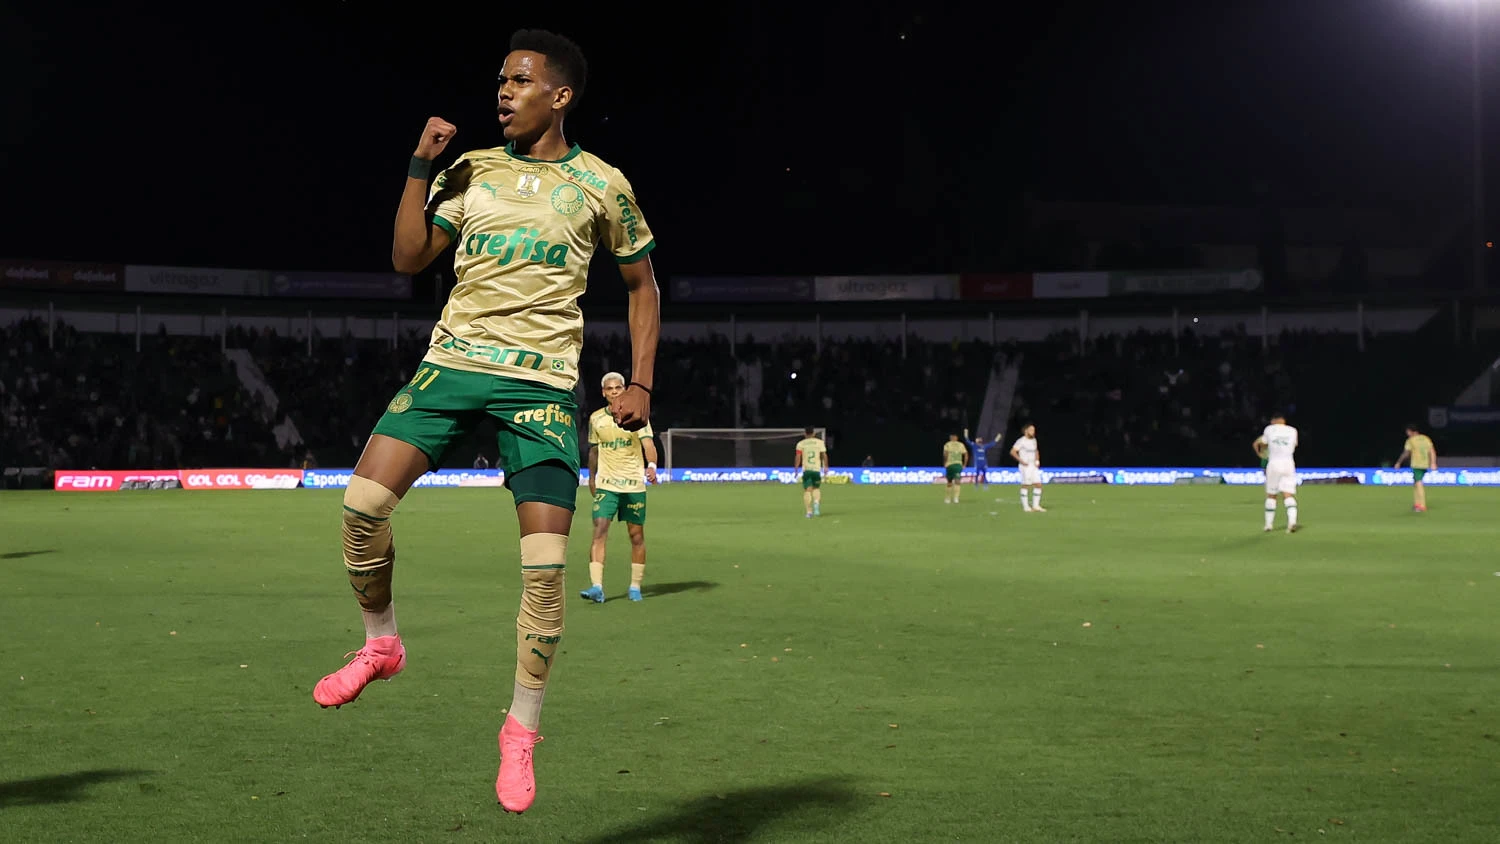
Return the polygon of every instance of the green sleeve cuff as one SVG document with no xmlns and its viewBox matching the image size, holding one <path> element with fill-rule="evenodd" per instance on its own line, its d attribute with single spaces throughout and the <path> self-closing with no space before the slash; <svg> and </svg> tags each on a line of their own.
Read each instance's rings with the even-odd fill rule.
<svg viewBox="0 0 1500 844">
<path fill-rule="evenodd" d="M 616 256 L 616 260 L 618 264 L 627 264 L 639 262 L 645 258 L 656 247 L 656 241 L 654 239 L 636 252 L 626 256 Z"/>
<path fill-rule="evenodd" d="M 459 232 L 457 227 L 451 222 L 440 216 L 434 215 L 432 218 L 432 223 L 449 233 L 450 237 L 456 241 L 459 237 Z"/>
</svg>

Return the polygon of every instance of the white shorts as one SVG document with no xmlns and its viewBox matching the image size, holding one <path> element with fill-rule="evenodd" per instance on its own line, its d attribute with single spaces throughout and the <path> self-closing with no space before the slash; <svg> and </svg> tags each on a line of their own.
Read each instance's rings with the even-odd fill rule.
<svg viewBox="0 0 1500 844">
<path fill-rule="evenodd" d="M 1266 477 L 1265 490 L 1267 495 L 1284 494 L 1295 494 L 1297 490 L 1297 472 L 1294 464 L 1279 463 L 1272 463 L 1267 466 L 1265 472 Z"/>
<path fill-rule="evenodd" d="M 1039 485 L 1043 482 L 1040 467 L 1030 466 L 1020 466 L 1020 484 L 1024 486 Z"/>
</svg>

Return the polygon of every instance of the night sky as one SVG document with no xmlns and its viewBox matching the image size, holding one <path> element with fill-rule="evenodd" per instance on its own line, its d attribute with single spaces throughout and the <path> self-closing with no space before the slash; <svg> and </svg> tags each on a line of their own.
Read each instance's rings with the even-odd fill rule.
<svg viewBox="0 0 1500 844">
<path fill-rule="evenodd" d="M 442 115 L 460 128 L 450 152 L 501 143 L 493 112 L 495 78 L 513 28 L 541 25 L 575 37 L 590 59 L 590 84 L 566 134 L 627 173 L 661 245 L 654 256 L 659 274 L 800 273 L 1007 270 L 1005 244 L 1022 237 L 1011 211 L 1022 198 L 1249 203 L 1259 183 L 1285 204 L 1467 203 L 1471 128 L 1468 0 L 1263 0 L 1259 2 L 1117 3 L 1049 2 L 961 15 L 956 4 L 799 3 L 760 11 L 738 4 L 688 17 L 623 5 L 406 4 L 397 10 L 369 3 L 310 0 L 278 12 L 200 4 L 178 17 L 148 17 L 120 9 L 82 13 L 59 4 L 8 4 L 1 14 L 0 165 L 5 200 L 0 254 L 6 257 L 279 269 L 388 270 L 391 223 L 408 159 L 427 116 Z M 1483 30 L 1487 51 L 1500 27 L 1498 3 Z"/>
</svg>

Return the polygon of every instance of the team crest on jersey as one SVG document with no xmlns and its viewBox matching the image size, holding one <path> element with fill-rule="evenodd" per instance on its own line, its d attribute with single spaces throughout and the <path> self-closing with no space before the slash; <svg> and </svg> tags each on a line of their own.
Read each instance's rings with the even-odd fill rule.
<svg viewBox="0 0 1500 844">
<path fill-rule="evenodd" d="M 411 407 L 413 403 L 413 398 L 411 394 L 407 392 L 402 392 L 395 397 L 389 404 L 387 410 L 392 413 L 399 414 L 405 411 Z"/>
<path fill-rule="evenodd" d="M 551 204 L 556 212 L 565 216 L 572 216 L 582 209 L 586 203 L 582 190 L 575 184 L 568 182 L 559 185 L 551 194 Z"/>
<path fill-rule="evenodd" d="M 539 192 L 541 181 L 540 176 L 534 173 L 523 173 L 518 177 L 516 189 L 516 194 L 523 198 L 529 198 L 534 196 Z"/>
</svg>

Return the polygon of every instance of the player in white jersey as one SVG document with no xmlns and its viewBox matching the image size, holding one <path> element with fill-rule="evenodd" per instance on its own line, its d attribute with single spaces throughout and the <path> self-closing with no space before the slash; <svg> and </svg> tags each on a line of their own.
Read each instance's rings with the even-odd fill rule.
<svg viewBox="0 0 1500 844">
<path fill-rule="evenodd" d="M 1284 416 L 1279 414 L 1272 417 L 1269 424 L 1252 445 L 1256 453 L 1265 463 L 1265 514 L 1264 529 L 1267 533 L 1273 530 L 1276 511 L 1276 497 L 1280 494 L 1287 512 L 1287 532 L 1292 533 L 1298 530 L 1298 505 L 1295 495 L 1297 488 L 1297 473 L 1294 456 L 1299 440 L 1298 429 L 1287 424 Z"/>
<path fill-rule="evenodd" d="M 1028 424 L 1023 427 L 1023 436 L 1017 439 L 1010 450 L 1010 455 L 1017 460 L 1020 471 L 1020 495 L 1023 512 L 1047 512 L 1041 505 L 1042 491 L 1042 479 L 1040 466 L 1039 449 L 1036 437 L 1036 425 Z M 1032 496 L 1028 502 L 1028 490 Z"/>
</svg>

